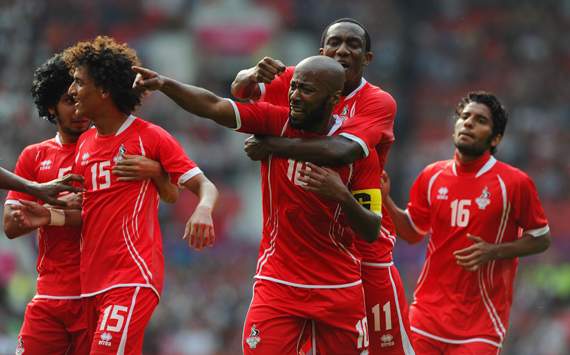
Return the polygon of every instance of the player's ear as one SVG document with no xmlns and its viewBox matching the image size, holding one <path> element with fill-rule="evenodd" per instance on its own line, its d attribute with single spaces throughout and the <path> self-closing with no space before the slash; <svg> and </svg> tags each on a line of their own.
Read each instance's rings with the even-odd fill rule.
<svg viewBox="0 0 570 355">
<path fill-rule="evenodd" d="M 52 116 L 55 116 L 56 115 L 56 111 L 55 107 L 49 107 L 48 109 L 48 113 Z"/>
<path fill-rule="evenodd" d="M 319 49 L 319 54 L 322 55 L 324 55 L 324 49 L 322 48 Z"/>
<path fill-rule="evenodd" d="M 332 95 L 331 96 L 331 103 L 333 106 L 337 104 L 340 100 L 340 98 L 342 94 L 342 90 L 338 90 Z"/>
<path fill-rule="evenodd" d="M 490 146 L 493 148 L 497 147 L 500 143 L 502 139 L 503 136 L 501 134 L 497 134 L 491 139 Z"/>
<path fill-rule="evenodd" d="M 371 62 L 374 56 L 373 52 L 369 51 L 365 53 L 363 65 L 366 66 Z"/>
<path fill-rule="evenodd" d="M 108 91 L 104 89 L 100 88 L 99 90 L 101 98 L 105 99 L 109 97 L 110 95 L 109 91 Z"/>
</svg>

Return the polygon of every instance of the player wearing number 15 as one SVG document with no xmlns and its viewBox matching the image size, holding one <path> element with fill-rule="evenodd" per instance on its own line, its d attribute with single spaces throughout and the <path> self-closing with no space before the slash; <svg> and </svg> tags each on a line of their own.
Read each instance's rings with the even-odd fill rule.
<svg viewBox="0 0 570 355">
<path fill-rule="evenodd" d="M 73 171 L 84 177 L 86 190 L 83 201 L 80 275 L 82 296 L 86 298 L 85 307 L 88 328 L 92 336 L 91 354 L 141 354 L 144 330 L 158 302 L 163 283 L 164 261 L 160 228 L 158 222 L 158 191 L 150 179 L 139 181 L 125 181 L 110 172 L 127 155 L 141 155 L 159 162 L 170 177 L 172 183 L 186 188 L 199 196 L 199 203 L 189 221 L 189 237 L 193 246 L 200 247 L 213 241 L 212 210 L 217 197 L 217 189 L 186 155 L 178 142 L 165 130 L 130 114 L 140 102 L 141 93 L 131 88 L 135 74 L 131 67 L 140 63 L 135 52 L 125 44 L 120 44 L 108 37 L 98 37 L 92 41 L 79 43 L 64 51 L 64 58 L 73 72 L 73 80 L 68 92 L 76 101 L 75 108 L 78 115 L 91 118 L 95 128 L 84 133 L 78 141 Z"/>
<path fill-rule="evenodd" d="M 426 167 L 412 185 L 407 211 L 399 209 L 384 191 L 385 204 L 395 223 L 399 236 L 409 241 L 418 241 L 431 230 L 424 267 L 418 280 L 410 313 L 414 347 L 418 354 L 498 354 L 506 335 L 513 293 L 513 284 L 519 257 L 544 251 L 550 244 L 549 228 L 533 182 L 524 172 L 497 160 L 492 155 L 503 137 L 507 121 L 507 113 L 495 96 L 485 92 L 471 92 L 456 107 L 456 119 L 453 137 L 456 151 L 454 159 L 434 163 Z"/>
</svg>

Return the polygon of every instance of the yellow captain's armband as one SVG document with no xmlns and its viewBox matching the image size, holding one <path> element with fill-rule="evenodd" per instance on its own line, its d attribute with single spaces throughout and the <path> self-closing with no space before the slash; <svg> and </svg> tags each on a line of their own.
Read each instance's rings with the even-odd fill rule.
<svg viewBox="0 0 570 355">
<path fill-rule="evenodd" d="M 378 215 L 382 215 L 381 211 L 382 205 L 382 197 L 380 189 L 365 189 L 363 190 L 353 190 L 352 193 L 355 198 L 359 204 Z"/>
</svg>

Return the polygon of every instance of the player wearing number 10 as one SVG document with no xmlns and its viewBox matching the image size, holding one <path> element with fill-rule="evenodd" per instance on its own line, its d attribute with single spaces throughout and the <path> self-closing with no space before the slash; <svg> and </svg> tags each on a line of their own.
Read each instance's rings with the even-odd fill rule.
<svg viewBox="0 0 570 355">
<path fill-rule="evenodd" d="M 418 354 L 470 354 L 487 355 L 499 353 L 506 334 L 513 293 L 513 284 L 519 257 L 544 251 L 550 244 L 549 228 L 533 182 L 524 172 L 497 160 L 492 155 L 503 137 L 507 121 L 507 113 L 495 96 L 485 92 L 471 92 L 456 107 L 456 119 L 453 137 L 456 151 L 454 159 L 434 163 L 426 167 L 412 185 L 407 211 L 400 210 L 387 195 L 387 184 L 383 185 L 385 204 L 395 223 L 399 236 L 409 241 L 418 241 L 431 230 L 424 267 L 419 278 L 410 311 L 414 347 Z"/>
<path fill-rule="evenodd" d="M 141 354 L 144 330 L 158 302 L 163 282 L 164 262 L 160 229 L 158 222 L 158 190 L 150 179 L 139 181 L 124 181 L 110 172 L 125 155 L 141 155 L 159 162 L 174 184 L 185 187 L 199 197 L 199 203 L 189 221 L 190 240 L 200 239 L 197 248 L 212 242 L 213 230 L 211 213 L 217 198 L 217 190 L 194 163 L 187 157 L 179 143 L 163 129 L 130 114 L 140 102 L 141 92 L 134 91 L 131 86 L 135 76 L 132 66 L 139 63 L 136 53 L 125 44 L 120 44 L 108 37 L 98 37 L 92 41 L 79 43 L 64 51 L 64 58 L 73 72 L 73 81 L 68 92 L 76 101 L 75 108 L 78 115 L 90 117 L 96 127 L 83 134 L 78 141 L 73 171 L 84 177 L 86 190 L 83 201 L 80 275 L 82 297 L 85 297 L 85 310 L 88 329 L 92 337 L 91 354 Z"/>
</svg>

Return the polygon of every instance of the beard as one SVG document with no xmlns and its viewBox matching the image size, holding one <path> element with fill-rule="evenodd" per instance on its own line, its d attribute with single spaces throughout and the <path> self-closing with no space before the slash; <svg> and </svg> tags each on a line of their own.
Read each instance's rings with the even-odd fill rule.
<svg viewBox="0 0 570 355">
<path fill-rule="evenodd" d="M 303 120 L 299 120 L 290 115 L 289 118 L 291 126 L 296 129 L 310 131 L 315 131 L 319 129 L 325 120 L 329 119 L 330 114 L 327 116 L 328 108 L 326 102 L 323 102 L 323 104 L 309 112 L 305 112 L 305 116 Z"/>
<path fill-rule="evenodd" d="M 475 157 L 483 155 L 486 152 L 491 149 L 491 142 L 493 138 L 492 136 L 486 140 L 481 142 L 477 142 L 473 144 L 465 144 L 454 142 L 455 146 L 460 153 L 467 156 Z"/>
</svg>

